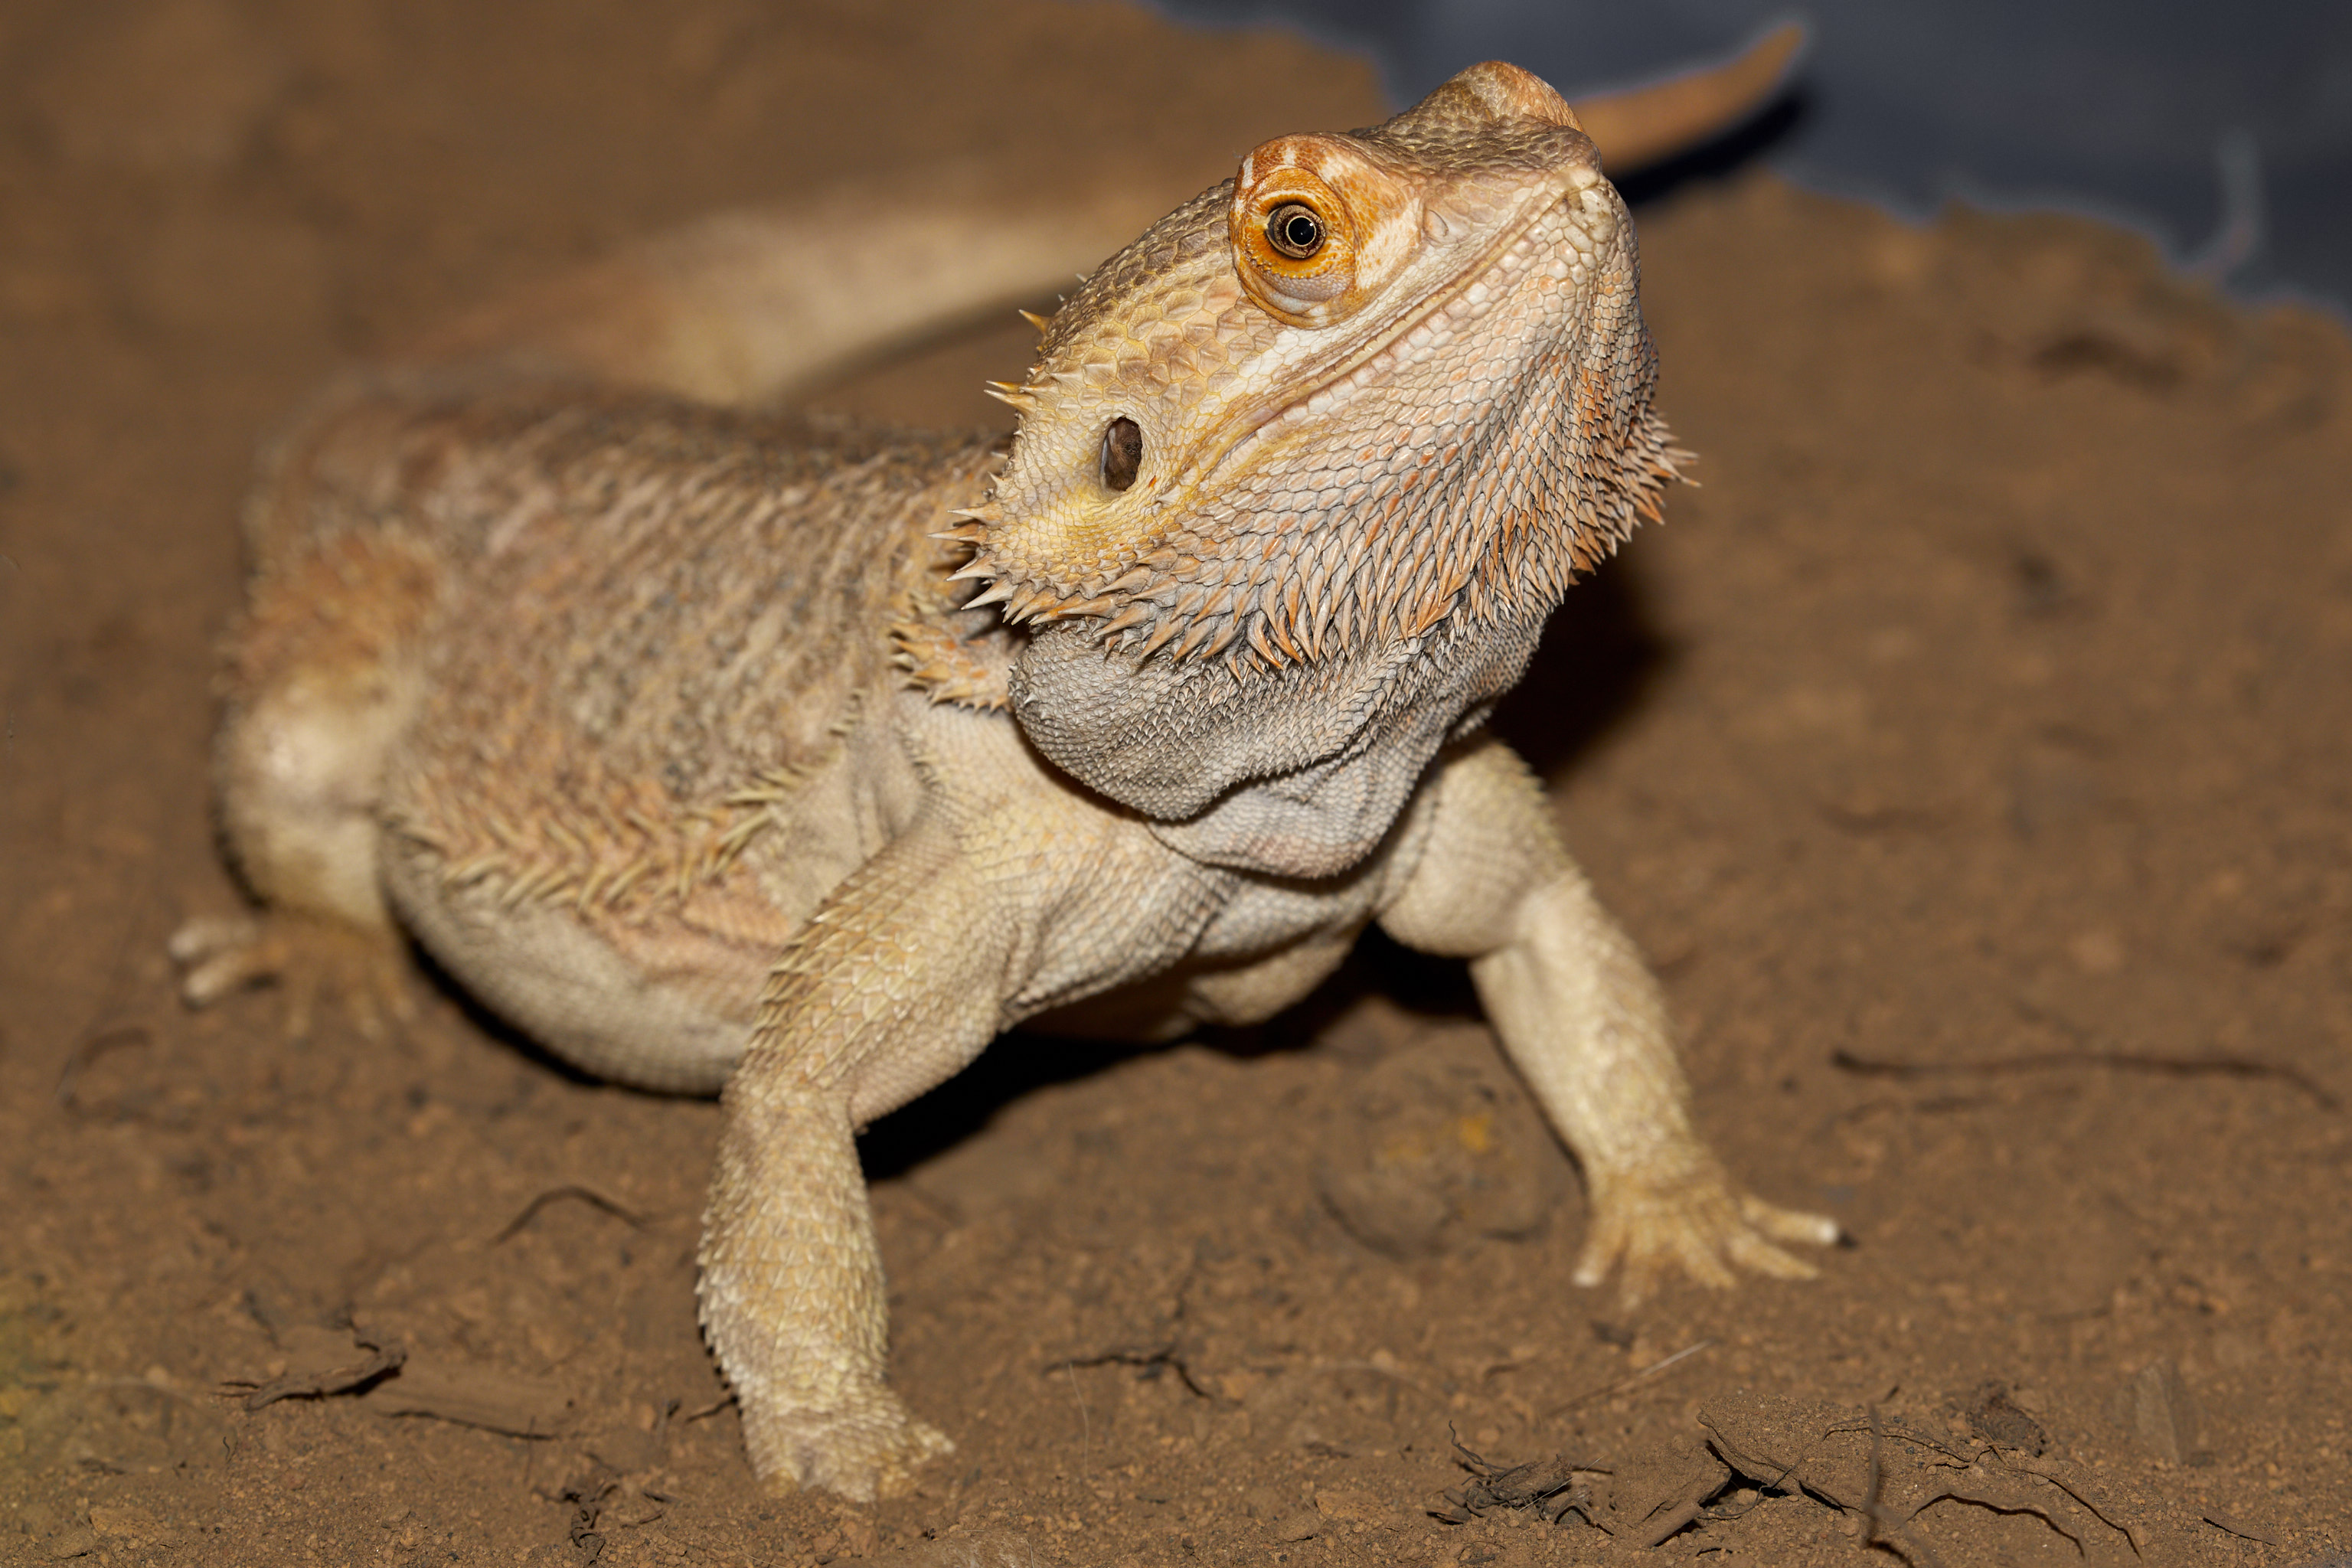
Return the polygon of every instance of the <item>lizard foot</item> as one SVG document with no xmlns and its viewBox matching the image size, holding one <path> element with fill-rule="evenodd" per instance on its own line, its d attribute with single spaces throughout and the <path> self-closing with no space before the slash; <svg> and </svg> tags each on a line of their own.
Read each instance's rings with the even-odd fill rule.
<svg viewBox="0 0 2352 1568">
<path fill-rule="evenodd" d="M 1727 1176 L 1711 1163 L 1672 1180 L 1622 1178 L 1594 1191 L 1591 1228 L 1573 1276 L 1577 1285 L 1597 1287 L 1613 1268 L 1622 1267 L 1620 1301 L 1630 1308 L 1652 1294 L 1664 1275 L 1676 1270 L 1710 1288 L 1724 1289 L 1737 1283 L 1736 1268 L 1785 1279 L 1815 1277 L 1816 1268 L 1776 1244 L 1835 1245 L 1842 1234 L 1833 1219 L 1777 1206 L 1735 1188 Z"/>
<path fill-rule="evenodd" d="M 902 1495 L 913 1489 L 915 1468 L 929 1458 L 952 1451 L 952 1443 L 942 1432 L 913 1417 L 891 1391 L 876 1385 L 846 1407 L 825 1410 L 795 1409 L 761 1411 L 750 1402 L 741 1402 L 744 1435 L 754 1470 L 768 1488 L 780 1491 L 801 1488 L 826 1489 L 856 1502 Z"/>
<path fill-rule="evenodd" d="M 414 1020 L 415 1008 L 398 941 L 388 933 L 280 913 L 265 916 L 201 916 L 187 921 L 169 939 L 166 952 L 181 971 L 180 992 L 187 1005 L 201 1009 L 247 987 L 282 983 L 289 993 L 285 1034 L 290 1038 L 309 1038 L 321 999 L 331 996 L 346 1010 L 354 1027 L 368 1040 L 382 1040 L 393 1027 Z"/>
</svg>

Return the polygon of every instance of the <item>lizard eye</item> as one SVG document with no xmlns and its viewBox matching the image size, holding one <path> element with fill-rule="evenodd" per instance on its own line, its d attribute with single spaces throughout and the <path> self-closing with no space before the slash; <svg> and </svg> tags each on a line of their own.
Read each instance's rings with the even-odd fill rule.
<svg viewBox="0 0 2352 1568">
<path fill-rule="evenodd" d="M 1325 327 L 1344 320 L 1373 297 L 1401 268 L 1421 241 L 1422 202 L 1412 183 L 1376 163 L 1364 148 L 1344 137 L 1293 136 L 1265 143 L 1244 160 L 1234 184 L 1227 226 L 1238 279 L 1253 300 L 1279 321 L 1296 327 Z"/>
<path fill-rule="evenodd" d="M 1100 457 L 1100 476 L 1105 486 L 1114 491 L 1125 491 L 1132 486 L 1137 479 L 1143 455 L 1143 440 L 1139 426 L 1130 418 L 1121 416 L 1111 421 L 1104 429 Z"/>
<path fill-rule="evenodd" d="M 1325 243 L 1326 230 L 1323 219 L 1309 206 L 1300 202 L 1289 202 L 1276 209 L 1268 217 L 1265 231 L 1267 241 L 1279 254 L 1293 259 L 1303 260 L 1312 258 Z"/>
</svg>

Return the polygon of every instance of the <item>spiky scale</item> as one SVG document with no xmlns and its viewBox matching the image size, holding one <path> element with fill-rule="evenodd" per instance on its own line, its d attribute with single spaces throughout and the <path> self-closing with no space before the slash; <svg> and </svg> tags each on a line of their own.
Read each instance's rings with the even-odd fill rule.
<svg viewBox="0 0 2352 1568">
<path fill-rule="evenodd" d="M 1131 601 L 1110 616 L 1101 630 L 1105 636 L 1114 636 L 1150 620 L 1155 608 L 1147 602 Z"/>
<path fill-rule="evenodd" d="M 1217 624 L 1206 621 L 1196 621 L 1171 629 L 1181 631 L 1181 637 L 1170 656 L 1180 663 L 1189 660 L 1212 639 L 1218 628 Z"/>
<path fill-rule="evenodd" d="M 1297 642 L 1292 637 L 1287 625 L 1283 622 L 1278 621 L 1268 624 L 1271 639 L 1280 647 L 1290 661 L 1302 663 L 1305 658 Z"/>
<path fill-rule="evenodd" d="M 1148 623 L 1149 630 L 1142 639 L 1138 651 L 1138 658 L 1148 658 L 1160 650 L 1185 630 L 1185 624 L 1171 617 L 1163 617 Z"/>
</svg>

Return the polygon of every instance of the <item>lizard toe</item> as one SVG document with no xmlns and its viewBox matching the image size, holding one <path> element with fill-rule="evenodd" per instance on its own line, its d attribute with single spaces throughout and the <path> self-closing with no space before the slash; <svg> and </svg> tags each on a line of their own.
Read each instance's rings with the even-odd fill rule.
<svg viewBox="0 0 2352 1568">
<path fill-rule="evenodd" d="M 1776 1279 L 1809 1279 L 1817 1273 L 1813 1266 L 1779 1245 L 1783 1242 L 1831 1245 L 1840 1235 L 1834 1224 L 1822 1216 L 1778 1208 L 1732 1188 L 1721 1172 L 1705 1169 L 1672 1184 L 1644 1184 L 1632 1190 L 1621 1187 L 1597 1201 L 1594 1226 L 1574 1273 L 1579 1285 L 1596 1286 L 1613 1269 L 1619 1272 L 1620 1304 L 1631 1308 L 1652 1294 L 1663 1279 L 1678 1274 L 1709 1289 L 1729 1289 L 1742 1271 Z"/>
<path fill-rule="evenodd" d="M 276 911 L 263 918 L 202 916 L 185 921 L 167 941 L 166 952 L 180 971 L 179 994 L 190 1008 L 206 1008 L 242 990 L 276 984 L 287 991 L 285 1033 L 289 1039 L 310 1038 L 322 1003 L 330 997 L 362 1037 L 375 1042 L 416 1015 L 398 939 L 389 932 L 366 930 Z"/>
<path fill-rule="evenodd" d="M 1741 1216 L 1751 1228 L 1774 1240 L 1822 1247 L 1834 1247 L 1843 1238 L 1843 1232 L 1835 1220 L 1826 1215 L 1780 1207 L 1747 1193 L 1739 1197 Z"/>
</svg>

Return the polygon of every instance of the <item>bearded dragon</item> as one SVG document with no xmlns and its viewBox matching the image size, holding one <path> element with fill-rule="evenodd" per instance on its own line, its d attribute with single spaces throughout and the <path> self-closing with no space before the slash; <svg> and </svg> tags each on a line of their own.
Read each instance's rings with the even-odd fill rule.
<svg viewBox="0 0 2352 1568">
<path fill-rule="evenodd" d="M 1272 140 L 1092 272 L 1048 321 L 1028 376 L 995 388 L 1021 415 L 1013 440 L 835 429 L 722 402 L 786 378 L 793 336 L 772 327 L 772 235 L 722 227 L 559 291 L 562 310 L 458 331 L 434 353 L 339 383 L 268 453 L 246 522 L 257 569 L 230 645 L 217 761 L 225 835 L 245 879 L 271 907 L 384 938 L 404 926 L 465 986 L 569 1061 L 629 1085 L 724 1096 L 725 1123 L 699 1247 L 701 1313 L 761 1481 L 872 1498 L 950 1447 L 887 1383 L 885 1289 L 854 1139 L 866 1124 L 950 1079 L 1009 1026 L 1059 1022 L 1148 1039 L 1273 1015 L 1327 976 L 1370 922 L 1415 950 L 1465 958 L 1504 1047 L 1583 1172 L 1591 1211 L 1577 1282 L 1621 1270 L 1630 1298 L 1677 1269 L 1705 1283 L 1812 1272 L 1780 1244 L 1831 1242 L 1833 1224 L 1747 1195 L 1696 1137 L 1658 987 L 1568 856 L 1538 780 L 1479 721 L 1518 677 L 1563 592 L 1656 510 L 1683 458 L 1654 411 L 1632 222 L 1568 104 L 1527 71 L 1487 63 L 1375 129 Z M 258 943 L 211 923 L 177 943 L 199 1001 L 254 973 Z"/>
</svg>

